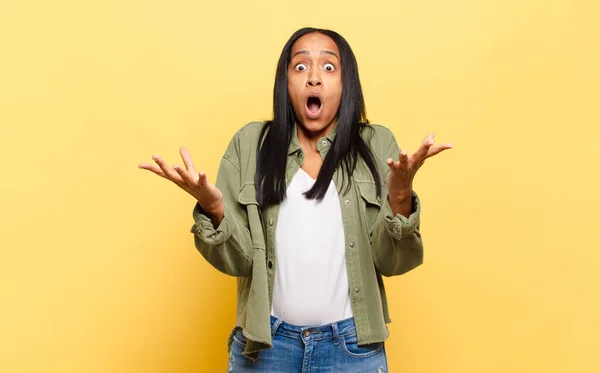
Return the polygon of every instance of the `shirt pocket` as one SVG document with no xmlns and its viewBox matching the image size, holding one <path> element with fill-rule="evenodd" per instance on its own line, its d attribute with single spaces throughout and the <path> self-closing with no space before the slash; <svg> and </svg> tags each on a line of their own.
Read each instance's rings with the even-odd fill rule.
<svg viewBox="0 0 600 373">
<path fill-rule="evenodd" d="M 238 195 L 237 202 L 245 206 L 250 205 L 258 205 L 256 194 L 255 183 L 248 183 L 243 185 Z"/>
<path fill-rule="evenodd" d="M 363 204 L 366 223 L 369 233 L 371 233 L 374 225 L 375 224 L 381 208 L 381 198 L 377 196 L 377 191 L 376 184 L 371 181 L 357 181 L 358 191 L 361 197 L 364 202 Z"/>
<path fill-rule="evenodd" d="M 257 201 L 255 183 L 245 183 L 241 188 L 238 194 L 237 201 L 241 206 L 246 214 L 246 227 L 251 231 L 260 229 L 264 230 L 266 228 L 263 224 L 263 213 L 259 206 L 259 204 Z M 252 219 L 251 215 L 248 214 L 250 206 L 254 206 L 258 212 L 258 219 Z"/>
</svg>

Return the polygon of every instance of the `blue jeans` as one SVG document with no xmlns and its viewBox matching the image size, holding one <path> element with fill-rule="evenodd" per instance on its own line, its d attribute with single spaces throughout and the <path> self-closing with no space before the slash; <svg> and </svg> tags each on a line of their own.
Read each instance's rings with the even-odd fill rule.
<svg viewBox="0 0 600 373">
<path fill-rule="evenodd" d="M 388 373 L 388 368 L 384 342 L 361 346 L 357 346 L 357 336 L 353 317 L 324 326 L 298 326 L 290 324 L 271 316 L 271 324 L 273 348 L 259 352 L 257 360 L 253 361 L 242 355 L 246 340 L 240 328 L 235 331 L 229 357 L 228 373 L 260 372 L 265 373 L 363 373 L 369 372 L 378 373 Z"/>
</svg>

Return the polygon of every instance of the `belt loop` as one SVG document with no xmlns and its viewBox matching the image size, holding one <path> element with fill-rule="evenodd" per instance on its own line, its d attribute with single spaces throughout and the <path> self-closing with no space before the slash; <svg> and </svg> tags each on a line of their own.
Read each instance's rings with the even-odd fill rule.
<svg viewBox="0 0 600 373">
<path fill-rule="evenodd" d="M 337 322 L 335 322 L 331 324 L 331 325 L 333 332 L 333 343 L 335 346 L 339 345 L 340 341 L 339 331 L 338 330 L 338 326 Z"/>
<path fill-rule="evenodd" d="M 274 338 L 279 327 L 282 324 L 283 320 L 278 318 L 277 317 L 274 323 L 271 327 L 272 338 Z"/>
</svg>

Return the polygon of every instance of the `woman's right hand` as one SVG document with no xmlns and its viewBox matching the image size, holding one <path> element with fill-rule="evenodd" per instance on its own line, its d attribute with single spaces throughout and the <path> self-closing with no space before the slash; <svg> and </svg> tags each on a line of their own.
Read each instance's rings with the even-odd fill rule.
<svg viewBox="0 0 600 373">
<path fill-rule="evenodd" d="M 181 147 L 180 152 L 185 168 L 177 165 L 171 166 L 158 156 L 153 154 L 152 158 L 157 164 L 147 163 L 139 163 L 139 168 L 148 170 L 162 177 L 171 181 L 195 198 L 198 202 L 202 209 L 211 220 L 216 228 L 224 216 L 224 206 L 221 192 L 216 186 L 209 183 L 205 173 L 201 171 L 197 172 L 193 164 L 192 158 L 187 148 Z"/>
</svg>

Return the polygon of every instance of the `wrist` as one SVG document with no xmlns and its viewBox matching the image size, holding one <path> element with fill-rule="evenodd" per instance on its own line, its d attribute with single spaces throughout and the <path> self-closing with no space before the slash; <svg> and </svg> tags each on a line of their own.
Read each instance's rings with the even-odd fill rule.
<svg viewBox="0 0 600 373">
<path fill-rule="evenodd" d="M 412 211 L 412 189 L 405 189 L 405 190 L 390 192 L 389 191 L 388 198 L 392 211 L 394 215 L 400 214 L 407 218 L 409 217 Z"/>
<path fill-rule="evenodd" d="M 200 205 L 202 209 L 207 216 L 215 217 L 219 217 L 223 215 L 224 213 L 224 205 L 223 201 L 221 201 L 215 204 L 204 206 L 201 203 Z"/>
<path fill-rule="evenodd" d="M 413 193 L 413 189 L 411 188 L 407 188 L 405 189 L 394 191 L 390 190 L 388 193 L 388 199 L 391 201 L 389 202 L 402 203 L 413 200 L 412 199 Z"/>
<path fill-rule="evenodd" d="M 224 206 L 225 208 L 223 201 L 222 201 L 216 206 L 211 207 L 213 208 L 206 209 L 202 208 L 206 216 L 210 219 L 212 223 L 214 228 L 217 229 L 221 222 L 224 217 Z"/>
</svg>

